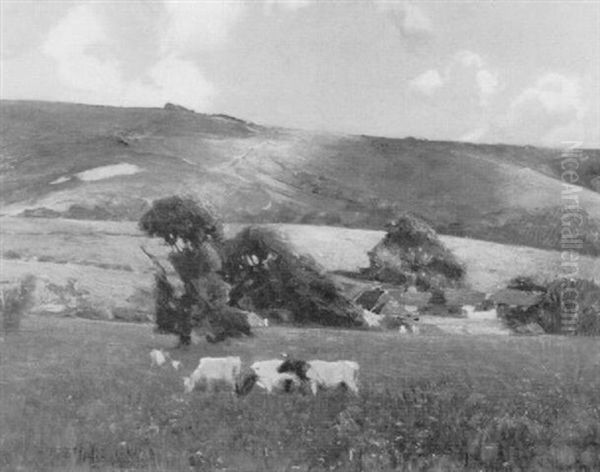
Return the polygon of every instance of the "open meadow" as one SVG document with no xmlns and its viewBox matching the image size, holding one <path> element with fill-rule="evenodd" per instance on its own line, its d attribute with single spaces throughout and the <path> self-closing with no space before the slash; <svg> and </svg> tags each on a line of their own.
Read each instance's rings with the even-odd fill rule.
<svg viewBox="0 0 600 472">
<path fill-rule="evenodd" d="M 153 334 L 152 326 L 33 316 L 25 317 L 20 333 L 8 334 L 0 344 L 0 470 L 13 471 L 162 470 L 282 471 L 497 470 L 597 470 L 600 465 L 600 344 L 592 338 L 405 335 L 395 333 L 282 327 L 257 328 L 253 337 L 212 345 L 202 340 L 187 349 L 174 349 L 176 338 Z M 246 367 L 253 361 L 278 357 L 283 352 L 302 359 L 352 359 L 360 363 L 360 393 L 357 397 L 345 392 L 322 392 L 316 397 L 301 392 L 267 395 L 257 387 L 244 397 L 237 398 L 225 391 L 212 395 L 200 390 L 184 396 L 182 377 L 193 370 L 201 356 L 239 355 Z M 150 366 L 149 350 L 162 347 L 184 364 L 181 370 Z"/>
</svg>

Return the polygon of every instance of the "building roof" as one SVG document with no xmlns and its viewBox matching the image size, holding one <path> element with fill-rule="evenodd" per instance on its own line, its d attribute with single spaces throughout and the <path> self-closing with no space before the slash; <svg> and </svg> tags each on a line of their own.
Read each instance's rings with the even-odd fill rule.
<svg viewBox="0 0 600 472">
<path fill-rule="evenodd" d="M 527 307 L 534 305 L 540 302 L 543 295 L 543 292 L 532 292 L 513 289 L 503 289 L 491 295 L 490 299 L 497 304 L 513 305 Z"/>
</svg>

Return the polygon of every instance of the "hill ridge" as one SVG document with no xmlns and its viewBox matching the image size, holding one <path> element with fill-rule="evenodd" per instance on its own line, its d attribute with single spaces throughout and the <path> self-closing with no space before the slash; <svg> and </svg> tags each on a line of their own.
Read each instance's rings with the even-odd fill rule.
<svg viewBox="0 0 600 472">
<path fill-rule="evenodd" d="M 224 114 L 210 114 L 155 108 L 132 108 L 48 102 L 2 100 L 1 104 L 0 169 L 3 180 L 0 196 L 3 214 L 17 214 L 43 207 L 62 216 L 93 219 L 136 220 L 153 199 L 180 193 L 211 200 L 228 221 L 331 224 L 339 226 L 377 229 L 400 212 L 408 211 L 423 217 L 439 231 L 502 242 L 557 249 L 558 240 L 539 241 L 523 227 L 531 217 L 552 234 L 560 227 L 562 151 L 555 149 L 497 144 L 477 144 L 460 142 L 323 133 L 265 126 Z M 600 150 L 584 150 L 587 159 L 579 164 L 581 206 L 589 217 L 592 237 L 600 219 L 600 196 L 593 184 L 600 175 Z M 88 182 L 72 176 L 100 168 L 121 165 L 135 166 L 142 171 L 128 175 L 118 174 Z M 589 241 L 584 252 L 596 253 L 600 250 Z"/>
</svg>

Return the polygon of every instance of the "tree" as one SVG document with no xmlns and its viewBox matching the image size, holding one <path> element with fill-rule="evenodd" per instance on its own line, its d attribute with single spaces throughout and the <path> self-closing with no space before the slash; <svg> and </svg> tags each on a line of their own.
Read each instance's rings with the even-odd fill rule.
<svg viewBox="0 0 600 472">
<path fill-rule="evenodd" d="M 280 233 L 268 229 L 259 227 L 247 227 L 226 243 L 224 271 L 226 279 L 233 287 L 231 293 L 232 303 L 237 303 L 243 298 L 250 300 L 252 307 L 263 312 L 280 309 L 285 309 L 292 313 L 294 322 L 301 324 L 310 323 L 333 326 L 355 327 L 362 325 L 362 310 L 343 295 L 321 267 L 309 256 L 297 254 Z"/>
<path fill-rule="evenodd" d="M 200 204 L 193 199 L 188 197 L 173 196 L 154 201 L 151 208 L 141 218 L 139 224 L 140 228 L 149 235 L 161 237 L 168 244 L 179 252 L 188 249 L 197 249 L 207 242 L 211 243 L 220 248 L 224 242 L 223 226 L 219 219 L 211 209 L 206 204 Z"/>
<path fill-rule="evenodd" d="M 36 286 L 36 276 L 29 274 L 21 279 L 16 285 L 8 288 L 2 288 L 0 291 L 0 330 L 6 333 L 18 331 L 23 316 L 34 305 L 34 293 Z"/>
<path fill-rule="evenodd" d="M 192 327 L 204 326 L 219 335 L 208 336 L 209 339 L 223 340 L 228 335 L 250 334 L 249 325 L 238 313 L 234 315 L 227 305 L 229 298 L 229 288 L 221 276 L 223 246 L 225 241 L 222 223 L 210 207 L 191 198 L 173 196 L 155 201 L 152 206 L 141 218 L 139 224 L 140 229 L 149 235 L 162 238 L 170 247 L 171 251 L 168 258 L 179 278 L 181 289 L 177 291 L 177 282 L 169 280 L 168 273 L 155 257 L 142 248 L 151 259 L 157 269 L 155 274 L 156 320 L 158 332 L 177 334 L 182 345 L 190 344 Z"/>
<path fill-rule="evenodd" d="M 442 242 L 432 227 L 422 220 L 412 214 L 404 214 L 386 225 L 387 232 L 383 239 L 369 252 L 370 267 L 362 270 L 364 276 L 373 280 L 407 286 L 415 286 L 423 291 L 438 288 L 451 287 L 460 285 L 465 275 L 465 268 Z"/>
</svg>

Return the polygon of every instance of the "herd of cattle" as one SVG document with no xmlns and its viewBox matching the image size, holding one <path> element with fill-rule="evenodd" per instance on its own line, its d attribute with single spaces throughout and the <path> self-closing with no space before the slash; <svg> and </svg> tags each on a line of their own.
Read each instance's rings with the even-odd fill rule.
<svg viewBox="0 0 600 472">
<path fill-rule="evenodd" d="M 308 361 L 290 358 L 284 355 L 283 359 L 262 360 L 253 363 L 246 372 L 242 372 L 242 361 L 238 356 L 222 357 L 205 357 L 201 358 L 197 367 L 189 376 L 183 378 L 185 392 L 190 393 L 199 385 L 205 386 L 206 391 L 211 392 L 219 385 L 225 386 L 239 395 L 247 395 L 255 384 L 270 393 L 277 391 L 289 392 L 293 390 L 303 391 L 307 387 L 315 396 L 319 389 L 344 387 L 354 393 L 358 393 L 358 378 L 359 366 L 357 362 L 345 360 L 335 361 L 312 360 Z M 170 358 L 169 354 L 161 350 L 153 349 L 150 354 L 152 365 L 157 366 L 169 364 L 177 371 L 181 366 L 181 362 Z"/>
</svg>

